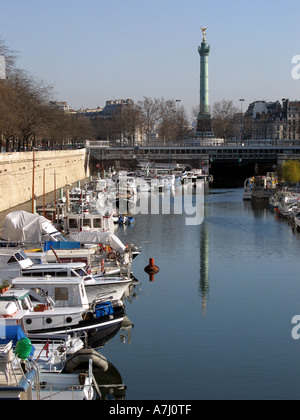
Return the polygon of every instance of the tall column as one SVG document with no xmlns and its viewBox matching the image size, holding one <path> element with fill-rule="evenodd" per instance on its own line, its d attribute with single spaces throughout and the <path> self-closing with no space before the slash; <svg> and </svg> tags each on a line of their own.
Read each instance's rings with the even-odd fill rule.
<svg viewBox="0 0 300 420">
<path fill-rule="evenodd" d="M 2 55 L 0 55 L 0 79 L 6 79 L 6 61 L 4 56 Z"/>
<path fill-rule="evenodd" d="M 211 132 L 211 120 L 209 100 L 209 80 L 208 63 L 208 59 L 210 51 L 210 46 L 206 42 L 206 35 L 205 30 L 208 28 L 201 28 L 203 33 L 203 41 L 199 47 L 198 46 L 198 50 L 200 57 L 200 111 L 197 118 L 197 134 L 200 136 L 206 137 L 205 133 Z"/>
</svg>

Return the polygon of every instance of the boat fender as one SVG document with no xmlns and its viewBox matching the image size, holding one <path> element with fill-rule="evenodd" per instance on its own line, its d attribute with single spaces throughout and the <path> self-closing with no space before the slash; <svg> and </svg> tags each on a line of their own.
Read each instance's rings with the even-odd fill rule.
<svg viewBox="0 0 300 420">
<path fill-rule="evenodd" d="M 81 363 L 89 363 L 89 360 L 92 360 L 93 365 L 98 368 L 105 372 L 108 370 L 109 364 L 106 358 L 101 354 L 95 350 L 93 349 L 81 349 L 72 356 L 66 361 L 65 370 L 68 374 L 69 373 L 73 372 Z"/>
</svg>

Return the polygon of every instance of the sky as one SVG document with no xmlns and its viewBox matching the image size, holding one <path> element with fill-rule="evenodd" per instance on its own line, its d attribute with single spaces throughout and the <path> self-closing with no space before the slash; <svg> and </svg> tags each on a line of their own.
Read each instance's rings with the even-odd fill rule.
<svg viewBox="0 0 300 420">
<path fill-rule="evenodd" d="M 9 48 L 17 52 L 17 67 L 27 71 L 34 77 L 53 87 L 53 100 L 66 101 L 72 109 L 103 107 L 107 100 L 131 98 L 136 102 L 146 97 L 180 100 L 188 115 L 192 117 L 192 110 L 199 106 L 200 74 L 200 59 L 198 48 L 202 41 L 201 27 L 207 26 L 207 42 L 210 46 L 209 67 L 210 105 L 223 99 L 233 101 L 234 105 L 245 108 L 255 100 L 280 101 L 284 98 L 300 101 L 300 79 L 292 78 L 293 57 L 300 55 L 300 0 L 226 0 L 58 0 L 0 0 L 0 37 Z M 246 99 L 243 104 L 238 99 Z"/>
</svg>

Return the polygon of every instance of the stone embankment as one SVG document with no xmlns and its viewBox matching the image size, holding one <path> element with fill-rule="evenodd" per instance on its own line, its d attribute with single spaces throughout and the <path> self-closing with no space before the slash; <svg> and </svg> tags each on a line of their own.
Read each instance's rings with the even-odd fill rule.
<svg viewBox="0 0 300 420">
<path fill-rule="evenodd" d="M 0 154 L 0 213 L 26 202 L 32 200 L 33 192 L 36 197 L 40 197 L 54 190 L 84 179 L 89 176 L 89 169 L 86 160 L 86 149 L 79 150 L 45 151 L 10 153 Z"/>
</svg>

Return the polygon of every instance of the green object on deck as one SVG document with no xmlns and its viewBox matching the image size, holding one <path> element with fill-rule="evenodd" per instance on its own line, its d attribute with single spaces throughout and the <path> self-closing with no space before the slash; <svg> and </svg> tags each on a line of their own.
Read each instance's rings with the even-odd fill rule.
<svg viewBox="0 0 300 420">
<path fill-rule="evenodd" d="M 15 355 L 20 358 L 20 359 L 25 360 L 28 358 L 31 353 L 32 349 L 32 345 L 30 340 L 26 337 L 24 337 L 17 342 L 15 351 Z"/>
</svg>

